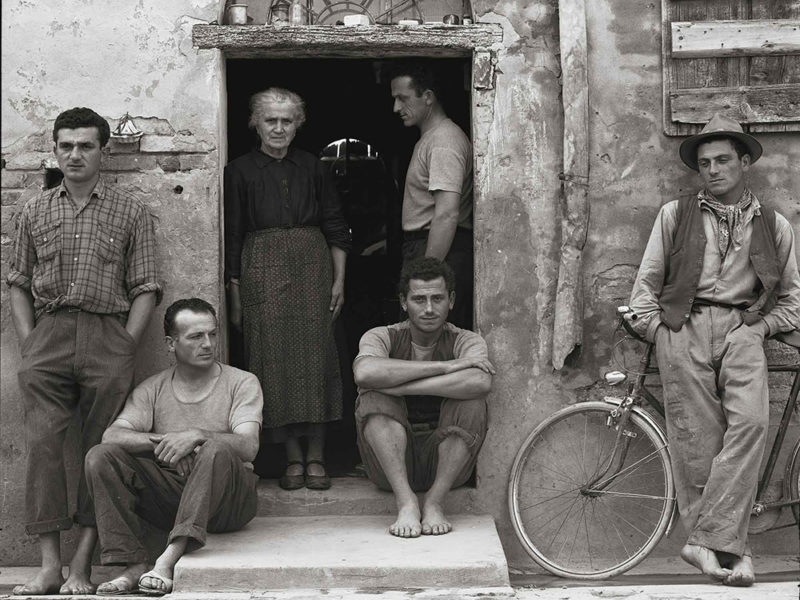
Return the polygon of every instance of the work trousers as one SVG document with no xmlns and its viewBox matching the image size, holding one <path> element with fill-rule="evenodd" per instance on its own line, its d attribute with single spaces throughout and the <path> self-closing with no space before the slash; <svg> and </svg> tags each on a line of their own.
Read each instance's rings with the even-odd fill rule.
<svg viewBox="0 0 800 600">
<path fill-rule="evenodd" d="M 209 440 L 196 451 L 194 465 L 188 477 L 182 477 L 173 469 L 160 465 L 152 456 L 134 455 L 114 444 L 102 444 L 94 447 L 86 456 L 86 477 L 96 507 L 102 564 L 130 564 L 147 562 L 148 556 L 143 542 L 143 520 L 169 532 L 168 543 L 179 537 L 188 537 L 187 552 L 204 546 L 207 532 L 226 532 L 239 530 L 255 516 L 257 508 L 256 484 L 259 477 L 246 467 L 228 444 Z"/>
<path fill-rule="evenodd" d="M 23 403 L 27 453 L 26 498 L 26 530 L 31 535 L 69 529 L 74 521 L 69 515 L 64 454 L 65 434 L 76 410 L 80 416 L 81 471 L 78 483 L 77 506 L 74 522 L 91 527 L 95 524 L 94 512 L 82 469 L 84 455 L 89 449 L 100 442 L 103 433 L 121 409 L 133 383 L 135 343 L 116 316 L 63 309 L 53 313 L 43 313 L 21 347 L 22 361 L 18 377 Z"/>
<path fill-rule="evenodd" d="M 680 331 L 674 332 L 665 326 L 657 328 L 656 350 L 665 403 L 667 432 L 680 514 L 691 544 L 740 556 L 746 552 L 749 519 L 756 492 L 760 466 L 766 444 L 769 423 L 767 363 L 761 336 L 743 324 L 741 310 L 706 305 L 693 313 Z"/>
<path fill-rule="evenodd" d="M 387 395 L 377 391 L 366 391 L 358 395 L 355 412 L 358 446 L 369 479 L 381 489 L 391 491 L 391 486 L 376 455 L 364 435 L 364 428 L 369 418 L 375 415 L 383 415 L 402 424 L 406 431 L 407 438 L 405 463 L 410 486 L 415 491 L 426 491 L 433 483 L 437 472 L 439 444 L 449 436 L 457 436 L 467 444 L 469 458 L 454 481 L 453 488 L 463 485 L 471 475 L 487 431 L 487 406 L 484 398 L 467 400 L 442 399 L 438 427 L 432 431 L 414 432 L 409 422 L 405 397 Z"/>
<path fill-rule="evenodd" d="M 469 229 L 457 227 L 449 252 L 445 258 L 445 262 L 452 268 L 455 274 L 455 286 L 456 298 L 454 307 L 448 315 L 448 321 L 460 328 L 473 330 L 474 259 L 473 246 L 473 232 Z M 417 232 L 405 232 L 402 249 L 403 261 L 404 265 L 414 259 L 425 256 L 429 230 L 424 230 Z"/>
</svg>

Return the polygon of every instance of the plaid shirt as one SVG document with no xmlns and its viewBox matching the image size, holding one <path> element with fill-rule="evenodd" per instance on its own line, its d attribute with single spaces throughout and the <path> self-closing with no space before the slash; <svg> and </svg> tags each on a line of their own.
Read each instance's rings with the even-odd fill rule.
<svg viewBox="0 0 800 600">
<path fill-rule="evenodd" d="M 44 311 L 52 311 L 63 305 L 99 314 L 126 314 L 130 309 L 132 300 L 142 293 L 155 292 L 160 302 L 161 288 L 156 275 L 155 238 L 152 218 L 144 205 L 133 195 L 107 183 L 101 178 L 95 187 L 87 204 L 81 208 L 75 204 L 63 182 L 56 188 L 44 191 L 26 203 L 19 216 L 16 226 L 15 242 L 7 284 L 32 291 L 37 318 Z"/>
</svg>

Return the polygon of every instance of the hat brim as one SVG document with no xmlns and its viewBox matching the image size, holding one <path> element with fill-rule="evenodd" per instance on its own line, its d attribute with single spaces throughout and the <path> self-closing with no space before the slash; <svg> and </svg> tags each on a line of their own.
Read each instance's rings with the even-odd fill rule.
<svg viewBox="0 0 800 600">
<path fill-rule="evenodd" d="M 742 142 L 747 148 L 751 164 L 756 162 L 762 155 L 763 149 L 760 143 L 753 137 L 747 134 L 738 132 L 718 131 L 695 135 L 688 138 L 682 142 L 679 151 L 681 159 L 687 166 L 696 171 L 699 170 L 697 162 L 697 147 L 707 139 L 714 137 L 727 137 L 736 139 Z"/>
</svg>

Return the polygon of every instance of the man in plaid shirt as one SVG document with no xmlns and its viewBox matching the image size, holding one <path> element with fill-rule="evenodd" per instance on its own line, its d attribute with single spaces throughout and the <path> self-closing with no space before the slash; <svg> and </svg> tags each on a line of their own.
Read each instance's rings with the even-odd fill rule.
<svg viewBox="0 0 800 600">
<path fill-rule="evenodd" d="M 25 204 L 19 216 L 8 278 L 12 316 L 20 344 L 22 360 L 18 377 L 24 406 L 27 448 L 26 527 L 28 534 L 39 536 L 43 567 L 32 580 L 14 589 L 14 594 L 91 594 L 95 589 L 90 580 L 92 555 L 97 538 L 94 512 L 82 470 L 78 484 L 77 513 L 69 517 L 63 448 L 66 430 L 76 410 L 81 418 L 81 465 L 87 450 L 100 442 L 102 434 L 120 410 L 132 387 L 135 350 L 162 292 L 156 276 L 154 226 L 147 208 L 135 197 L 100 178 L 102 151 L 111 137 L 108 122 L 89 108 L 73 108 L 60 114 L 53 125 L 54 151 L 64 179 L 58 187 L 45 191 Z M 73 521 L 80 527 L 78 546 L 65 583 L 61 573 L 60 531 L 71 528 Z"/>
</svg>

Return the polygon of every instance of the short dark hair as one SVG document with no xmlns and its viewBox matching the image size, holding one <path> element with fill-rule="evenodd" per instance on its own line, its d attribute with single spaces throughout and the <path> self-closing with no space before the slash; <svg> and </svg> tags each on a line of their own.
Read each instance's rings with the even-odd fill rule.
<svg viewBox="0 0 800 600">
<path fill-rule="evenodd" d="M 730 141 L 739 159 L 741 159 L 745 154 L 750 155 L 750 152 L 747 146 L 740 140 L 734 137 L 726 135 L 724 134 L 715 135 L 707 137 L 698 143 L 696 153 L 699 153 L 700 146 L 717 141 Z M 697 161 L 697 154 L 695 157 L 695 161 Z"/>
<path fill-rule="evenodd" d="M 431 66 L 423 62 L 413 61 L 409 61 L 391 65 L 389 69 L 389 81 L 405 76 L 411 78 L 411 85 L 419 98 L 427 90 L 431 90 L 437 99 L 441 100 L 438 78 L 435 69 Z"/>
<path fill-rule="evenodd" d="M 431 281 L 440 277 L 444 279 L 448 293 L 455 291 L 455 274 L 451 267 L 441 260 L 431 257 L 420 257 L 409 262 L 403 266 L 398 284 L 398 292 L 401 296 L 406 297 L 410 289 L 410 280 L 415 279 L 425 281 Z"/>
<path fill-rule="evenodd" d="M 76 107 L 62 112 L 56 118 L 53 129 L 53 140 L 57 143 L 59 129 L 73 129 L 85 127 L 96 127 L 98 130 L 100 146 L 105 148 L 110 138 L 110 127 L 107 121 L 101 116 L 91 109 L 84 107 Z"/>
<path fill-rule="evenodd" d="M 215 309 L 211 304 L 204 300 L 199 298 L 189 298 L 185 299 L 180 299 L 172 303 L 166 310 L 164 317 L 164 331 L 166 336 L 172 337 L 175 329 L 175 321 L 178 313 L 184 310 L 188 310 L 195 313 L 206 313 L 210 314 L 216 319 L 217 317 Z"/>
</svg>

